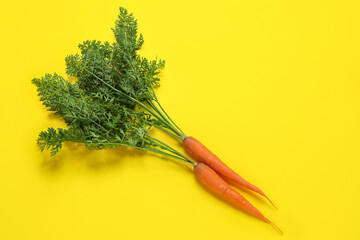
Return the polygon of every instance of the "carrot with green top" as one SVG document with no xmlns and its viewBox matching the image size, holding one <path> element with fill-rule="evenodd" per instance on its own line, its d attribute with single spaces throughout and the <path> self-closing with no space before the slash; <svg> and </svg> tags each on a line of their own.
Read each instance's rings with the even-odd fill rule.
<svg viewBox="0 0 360 240">
<path fill-rule="evenodd" d="M 218 194 L 237 207 L 254 216 L 266 222 L 273 224 L 241 195 L 233 189 L 225 180 L 231 181 L 267 197 L 262 191 L 242 178 L 223 163 L 219 158 L 193 137 L 189 137 L 179 128 L 162 107 L 156 95 L 155 90 L 159 85 L 159 79 L 158 75 L 166 62 L 160 59 L 150 60 L 140 56 L 137 51 L 141 49 L 144 42 L 143 36 L 137 32 L 138 27 L 136 18 L 124 8 L 121 8 L 113 30 L 115 39 L 114 43 L 87 40 L 79 45 L 80 53 L 66 56 L 66 72 L 69 77 L 74 78 L 74 82 L 57 74 L 47 74 L 40 78 L 35 78 L 31 81 L 36 85 L 40 99 L 50 112 L 62 118 L 66 124 L 67 128 L 50 128 L 40 132 L 38 139 L 41 150 L 49 149 L 51 155 L 55 155 L 62 147 L 64 142 L 70 142 L 81 143 L 90 150 L 99 150 L 112 148 L 125 147 L 145 151 L 184 163 L 194 168 L 194 173 L 197 179 L 211 190 Z M 183 142 L 185 149 L 195 160 L 191 159 L 176 149 L 169 143 L 153 134 L 153 129 L 158 129 Z"/>
</svg>

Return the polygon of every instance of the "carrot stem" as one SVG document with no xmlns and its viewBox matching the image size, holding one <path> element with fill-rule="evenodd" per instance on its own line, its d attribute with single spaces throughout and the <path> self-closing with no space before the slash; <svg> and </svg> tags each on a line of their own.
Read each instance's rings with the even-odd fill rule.
<svg viewBox="0 0 360 240">
<path fill-rule="evenodd" d="M 153 88 L 151 86 L 151 90 L 155 99 L 156 102 L 160 108 L 167 117 L 175 127 L 179 130 L 180 130 L 181 133 L 183 133 L 184 137 L 185 138 L 181 140 L 183 141 L 186 137 L 186 135 L 178 126 L 170 117 L 161 105 L 155 93 Z"/>
</svg>

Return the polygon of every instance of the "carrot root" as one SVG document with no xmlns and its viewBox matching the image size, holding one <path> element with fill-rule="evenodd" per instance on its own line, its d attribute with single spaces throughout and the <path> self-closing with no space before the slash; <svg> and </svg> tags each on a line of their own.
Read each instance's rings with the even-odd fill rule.
<svg viewBox="0 0 360 240">
<path fill-rule="evenodd" d="M 186 151 L 190 156 L 194 158 L 195 161 L 206 164 L 227 180 L 230 181 L 236 185 L 244 187 L 265 197 L 272 205 L 276 210 L 277 208 L 272 202 L 264 193 L 264 192 L 257 187 L 247 181 L 240 176 L 230 168 L 223 162 L 213 153 L 203 145 L 200 141 L 193 137 L 189 136 L 184 140 L 183 144 Z"/>
<path fill-rule="evenodd" d="M 273 223 L 268 219 L 256 208 L 239 193 L 232 188 L 231 188 L 229 184 L 211 168 L 207 165 L 203 163 L 198 163 L 194 168 L 194 173 L 196 178 L 204 185 L 209 189 L 215 193 L 221 196 L 232 204 L 236 207 L 241 209 L 245 212 L 259 219 L 272 225 L 282 233 L 282 231 Z"/>
</svg>

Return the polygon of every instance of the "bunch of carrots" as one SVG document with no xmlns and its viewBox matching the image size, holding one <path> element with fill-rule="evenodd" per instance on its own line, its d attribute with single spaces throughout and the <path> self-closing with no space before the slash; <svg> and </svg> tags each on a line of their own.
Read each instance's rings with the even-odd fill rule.
<svg viewBox="0 0 360 240">
<path fill-rule="evenodd" d="M 52 156 L 61 148 L 63 142 L 70 141 L 85 144 L 90 150 L 98 150 L 123 146 L 147 151 L 181 161 L 192 166 L 195 177 L 210 190 L 243 211 L 264 221 L 271 224 L 281 232 L 281 230 L 267 218 L 238 192 L 231 187 L 229 183 L 246 188 L 264 197 L 276 208 L 267 196 L 257 187 L 245 180 L 229 167 L 194 137 L 188 136 L 175 124 L 161 106 L 156 96 L 153 88 L 159 85 L 157 75 L 164 62 L 155 60 L 151 61 L 136 55 L 144 42 L 142 35 L 137 35 L 137 21 L 125 8 L 120 8 L 119 18 L 114 29 L 116 43 L 110 44 L 97 41 L 87 41 L 79 45 L 82 54 L 71 55 L 66 58 L 67 72 L 70 76 L 77 78 L 77 83 L 72 83 L 56 74 L 33 79 L 33 83 L 38 87 L 38 92 L 44 105 L 51 111 L 65 119 L 68 129 L 49 129 L 40 133 L 38 140 L 42 150 L 50 148 Z M 150 128 L 157 128 L 182 141 L 186 152 L 194 161 L 162 141 L 152 136 L 149 132 Z"/>
</svg>

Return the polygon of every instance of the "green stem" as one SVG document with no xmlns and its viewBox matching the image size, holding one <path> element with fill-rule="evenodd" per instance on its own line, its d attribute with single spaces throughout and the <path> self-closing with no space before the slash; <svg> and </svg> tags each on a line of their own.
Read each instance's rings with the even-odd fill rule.
<svg viewBox="0 0 360 240">
<path fill-rule="evenodd" d="M 171 135 L 176 138 L 180 139 L 182 142 L 183 140 L 182 136 L 177 135 L 172 132 L 171 132 L 160 126 L 156 124 L 150 122 L 142 118 L 140 118 L 140 120 L 150 125 L 163 131 Z"/>
<path fill-rule="evenodd" d="M 180 132 L 175 128 L 171 124 L 162 113 L 153 103 L 153 102 L 148 100 L 147 102 L 152 108 L 153 109 L 165 120 L 167 124 L 166 124 L 168 128 L 178 135 L 180 136 L 180 140 L 183 141 L 186 137 L 186 135 L 184 133 Z"/>
<path fill-rule="evenodd" d="M 112 143 L 110 142 L 105 144 L 115 145 L 121 146 L 134 148 L 138 150 L 143 150 L 158 154 L 168 157 L 169 157 L 176 160 L 181 161 L 194 167 L 195 165 L 196 167 L 196 163 L 190 160 L 179 157 L 165 152 L 154 148 L 146 147 L 139 147 L 126 144 L 118 143 Z M 88 144 L 92 144 L 96 145 L 99 144 L 103 144 L 105 143 L 92 143 L 84 142 L 83 143 Z"/>
<path fill-rule="evenodd" d="M 166 148 L 168 149 L 166 150 L 173 152 L 173 153 L 182 157 L 195 164 L 196 164 L 195 162 L 183 154 L 173 148 L 160 140 L 156 138 L 151 136 L 152 135 L 147 134 L 148 137 L 159 143 Z"/>
<path fill-rule="evenodd" d="M 187 159 L 184 159 L 180 157 L 167 153 L 157 149 L 146 147 L 142 147 L 144 148 L 137 148 L 140 150 L 144 150 L 149 151 L 151 152 L 160 154 L 174 159 L 179 160 L 194 167 L 196 166 L 196 163 L 192 161 L 188 161 Z M 131 147 L 130 145 L 129 147 Z"/>
<path fill-rule="evenodd" d="M 151 90 L 155 99 L 156 102 L 160 108 L 166 116 L 177 129 L 181 131 L 180 132 L 184 135 L 184 140 L 186 137 L 186 135 L 177 125 L 170 117 L 161 105 L 157 98 L 157 97 L 154 91 L 153 87 L 151 87 Z"/>
</svg>

